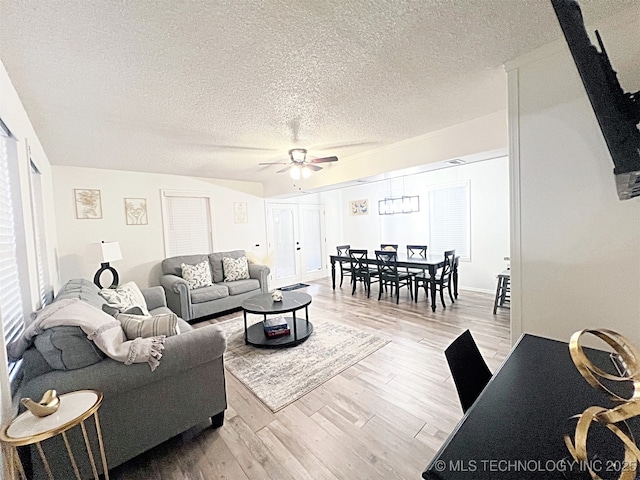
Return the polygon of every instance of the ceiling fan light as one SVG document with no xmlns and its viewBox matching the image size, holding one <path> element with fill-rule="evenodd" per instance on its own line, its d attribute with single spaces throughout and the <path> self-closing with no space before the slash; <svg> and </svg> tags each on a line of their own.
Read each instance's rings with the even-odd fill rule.
<svg viewBox="0 0 640 480">
<path fill-rule="evenodd" d="M 310 177 L 312 172 L 307 166 L 305 166 L 301 168 L 301 173 L 303 178 L 305 178 L 305 179 Z"/>
<path fill-rule="evenodd" d="M 301 176 L 301 167 L 295 165 L 290 168 L 289 173 L 292 179 L 297 180 L 299 180 Z"/>
</svg>

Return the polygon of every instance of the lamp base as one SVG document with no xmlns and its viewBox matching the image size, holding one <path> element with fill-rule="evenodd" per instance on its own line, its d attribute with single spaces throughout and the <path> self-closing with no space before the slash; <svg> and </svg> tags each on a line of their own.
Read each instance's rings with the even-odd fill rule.
<svg viewBox="0 0 640 480">
<path fill-rule="evenodd" d="M 119 276 L 116 270 L 107 263 L 101 263 L 101 267 L 96 273 L 93 280 L 94 284 L 100 288 L 106 288 L 101 285 L 100 280 L 101 275 L 107 270 L 111 272 L 113 278 L 112 283 L 108 288 L 114 289 L 117 288 L 119 281 Z"/>
</svg>

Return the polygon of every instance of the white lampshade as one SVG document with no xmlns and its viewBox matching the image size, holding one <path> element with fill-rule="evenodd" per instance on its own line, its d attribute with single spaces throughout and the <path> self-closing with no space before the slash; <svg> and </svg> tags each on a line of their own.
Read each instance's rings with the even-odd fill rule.
<svg viewBox="0 0 640 480">
<path fill-rule="evenodd" d="M 120 249 L 119 242 L 103 242 L 98 245 L 98 252 L 100 259 L 100 263 L 107 263 L 123 259 L 122 258 L 122 254 Z"/>
</svg>

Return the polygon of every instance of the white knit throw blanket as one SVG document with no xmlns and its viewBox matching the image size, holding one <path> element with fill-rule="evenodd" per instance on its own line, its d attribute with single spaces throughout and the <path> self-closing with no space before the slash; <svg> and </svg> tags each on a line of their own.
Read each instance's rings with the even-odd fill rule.
<svg viewBox="0 0 640 480">
<path fill-rule="evenodd" d="M 32 344 L 34 337 L 49 328 L 60 326 L 79 326 L 103 353 L 113 359 L 127 364 L 148 362 L 152 371 L 159 365 L 164 347 L 165 336 L 160 336 L 127 340 L 124 332 L 119 321 L 108 314 L 84 301 L 77 299 L 61 299 L 33 314 L 31 323 L 27 326 L 19 338 L 7 346 L 8 357 L 12 361 L 18 361 Z"/>
</svg>

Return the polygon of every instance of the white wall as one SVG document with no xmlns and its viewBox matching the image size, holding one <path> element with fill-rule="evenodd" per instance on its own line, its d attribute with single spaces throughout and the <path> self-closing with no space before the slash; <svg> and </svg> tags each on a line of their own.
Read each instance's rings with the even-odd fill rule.
<svg viewBox="0 0 640 480">
<path fill-rule="evenodd" d="M 123 259 L 112 263 L 120 276 L 120 282 L 135 281 L 141 288 L 159 284 L 160 263 L 165 257 L 160 191 L 164 189 L 205 193 L 212 196 L 213 238 L 213 251 L 244 249 L 260 258 L 266 255 L 265 212 L 260 185 L 247 182 L 234 182 L 177 176 L 71 167 L 53 166 L 55 212 L 58 234 L 60 273 L 62 282 L 78 277 L 92 279 L 99 266 L 91 254 L 90 245 L 104 240 L 120 242 Z M 101 190 L 103 219 L 76 219 L 74 205 L 74 189 L 97 189 Z M 147 198 L 148 216 L 148 225 L 125 225 L 124 198 Z M 248 224 L 234 224 L 233 202 L 247 202 Z"/>
<path fill-rule="evenodd" d="M 391 181 L 392 191 L 400 191 L 403 186 L 412 194 L 423 193 L 430 187 L 465 180 L 470 181 L 471 206 L 471 260 L 460 262 L 460 287 L 489 292 L 495 291 L 496 280 L 495 275 L 506 268 L 505 256 L 509 256 L 509 177 L 507 156 L 495 159 L 422 173 L 403 179 L 395 179 Z M 377 203 L 389 189 L 389 181 L 385 181 L 345 188 L 339 191 L 341 198 L 342 229 L 334 229 L 332 239 L 329 243 L 329 249 L 333 254 L 336 245 L 349 244 L 355 248 L 376 249 L 386 239 L 381 238 L 380 218 L 378 214 Z M 354 216 L 350 215 L 350 200 L 369 199 L 370 211 L 368 215 Z M 429 243 L 426 237 L 421 241 L 417 239 L 408 240 L 409 243 Z M 422 202 L 421 209 L 427 208 L 426 202 Z"/>
<path fill-rule="evenodd" d="M 524 331 L 567 341 L 573 332 L 588 327 L 613 329 L 625 335 L 636 345 L 640 345 L 640 197 L 622 202 L 618 200 L 614 183 L 613 164 L 566 44 L 550 45 L 508 65 L 512 162 L 513 177 L 511 183 L 514 194 L 512 261 L 512 336 L 514 340 Z M 614 68 L 620 72 L 619 79 L 627 91 L 640 90 L 640 43 L 637 38 L 640 27 L 640 4 L 616 23 L 598 25 Z"/>
</svg>

